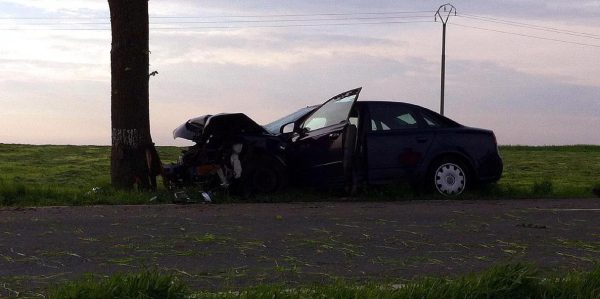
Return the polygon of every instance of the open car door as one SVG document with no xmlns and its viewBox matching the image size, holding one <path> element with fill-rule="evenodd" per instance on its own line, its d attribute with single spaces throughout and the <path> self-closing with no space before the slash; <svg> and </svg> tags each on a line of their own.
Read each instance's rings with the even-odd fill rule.
<svg viewBox="0 0 600 299">
<path fill-rule="evenodd" d="M 349 116 L 362 88 L 357 88 L 340 94 L 328 100 L 308 116 L 298 127 L 296 131 L 297 136 L 293 140 L 294 151 L 292 161 L 293 165 L 292 174 L 303 181 L 320 184 L 340 183 L 344 182 L 346 172 L 344 160 L 348 154 L 347 148 L 355 145 L 356 135 L 356 124 L 349 123 Z"/>
</svg>

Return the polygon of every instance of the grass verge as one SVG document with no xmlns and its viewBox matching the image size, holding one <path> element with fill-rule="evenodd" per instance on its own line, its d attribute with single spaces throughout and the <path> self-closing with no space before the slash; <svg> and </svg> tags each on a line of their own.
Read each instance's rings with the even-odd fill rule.
<svg viewBox="0 0 600 299">
<path fill-rule="evenodd" d="M 174 276 L 153 271 L 148 271 L 137 274 L 118 274 L 98 281 L 89 277 L 78 281 L 65 284 L 49 292 L 48 298 L 55 299 L 88 298 L 208 298 L 218 299 L 239 298 L 411 298 L 447 299 L 464 298 L 600 298 L 600 266 L 589 272 L 571 272 L 559 277 L 551 277 L 540 275 L 538 270 L 531 266 L 520 264 L 509 264 L 494 267 L 481 273 L 467 275 L 453 279 L 447 278 L 425 278 L 402 284 L 386 284 L 370 283 L 362 285 L 342 281 L 331 284 L 322 284 L 293 288 L 282 285 L 265 285 L 239 291 L 209 292 L 193 292 L 184 285 Z"/>
<path fill-rule="evenodd" d="M 7 144 L 0 144 L 0 206 L 88 205 L 93 204 L 134 204 L 160 202 L 171 202 L 172 194 L 160 186 L 157 193 L 117 192 L 110 187 L 110 147 L 104 146 L 21 145 Z M 582 146 L 549 146 L 541 147 L 519 146 L 501 146 L 500 151 L 504 160 L 504 171 L 502 179 L 497 183 L 464 194 L 461 198 L 468 199 L 491 198 L 564 198 L 572 197 L 585 198 L 600 197 L 600 179 L 597 174 L 600 173 L 600 146 Z M 385 200 L 394 200 L 442 198 L 431 194 L 424 196 L 415 192 L 406 185 L 393 185 L 384 187 L 368 187 L 358 196 L 362 199 Z M 291 190 L 287 193 L 255 197 L 252 201 L 269 202 L 305 201 L 340 198 L 339 194 L 328 192 L 308 192 L 304 190 Z M 181 150 L 175 147 L 157 147 L 162 159 L 166 162 L 175 161 Z M 224 201 L 240 201 L 235 198 L 224 198 Z"/>
<path fill-rule="evenodd" d="M 175 276 L 155 271 L 144 271 L 144 272 L 132 274 L 116 274 L 104 279 L 98 280 L 91 275 L 81 280 L 67 283 L 49 292 L 48 299 L 101 299 L 126 298 L 137 299 L 156 298 L 173 299 L 186 298 L 189 293 L 188 287 Z"/>
<path fill-rule="evenodd" d="M 156 193 L 145 193 L 116 191 L 110 187 L 110 147 L 104 146 L 35 145 L 0 144 L 0 206 L 35 206 L 68 205 L 119 204 L 137 204 L 170 201 L 172 194 L 161 187 Z M 168 161 L 176 159 L 179 151 L 176 147 L 161 147 L 158 152 Z"/>
</svg>

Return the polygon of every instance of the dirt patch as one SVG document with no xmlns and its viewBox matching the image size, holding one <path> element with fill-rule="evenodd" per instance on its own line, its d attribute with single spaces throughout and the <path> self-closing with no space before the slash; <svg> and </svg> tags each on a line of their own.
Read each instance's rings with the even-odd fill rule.
<svg viewBox="0 0 600 299">
<path fill-rule="evenodd" d="M 458 274 L 483 269 L 500 262 L 529 261 L 549 271 L 568 269 L 590 269 L 600 258 L 600 200 L 588 199 L 553 200 L 364 202 L 264 204 L 114 206 L 36 208 L 0 210 L 0 297 L 20 293 L 42 292 L 49 284 L 80 277 L 85 273 L 104 275 L 119 271 L 135 271 L 145 268 L 165 269 L 176 272 L 196 289 L 230 289 L 265 283 L 300 284 L 333 280 L 339 278 L 361 281 L 376 280 L 400 280 L 423 276 Z"/>
</svg>

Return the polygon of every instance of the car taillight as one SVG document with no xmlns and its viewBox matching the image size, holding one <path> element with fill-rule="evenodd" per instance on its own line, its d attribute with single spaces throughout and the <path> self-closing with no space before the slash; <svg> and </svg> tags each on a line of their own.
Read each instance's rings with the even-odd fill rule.
<svg viewBox="0 0 600 299">
<path fill-rule="evenodd" d="M 492 131 L 492 134 L 493 142 L 496 148 L 496 150 L 498 154 L 499 156 L 500 154 L 499 148 L 498 144 L 497 139 L 494 133 Z"/>
</svg>

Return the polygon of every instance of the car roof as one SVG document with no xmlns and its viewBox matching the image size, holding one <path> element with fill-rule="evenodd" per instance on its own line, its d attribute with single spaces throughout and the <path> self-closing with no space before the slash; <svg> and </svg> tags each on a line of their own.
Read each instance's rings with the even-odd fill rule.
<svg viewBox="0 0 600 299">
<path fill-rule="evenodd" d="M 393 104 L 404 105 L 418 108 L 423 109 L 427 109 L 427 108 L 414 104 L 404 102 L 396 101 L 388 101 L 378 100 L 374 101 L 370 100 L 365 100 L 367 101 L 358 101 L 356 102 L 361 104 L 360 105 L 379 104 Z"/>
<path fill-rule="evenodd" d="M 400 105 L 423 111 L 427 111 L 427 112 L 435 114 L 438 117 L 440 117 L 452 124 L 456 125 L 457 126 L 462 126 L 461 124 L 453 120 L 430 109 L 414 104 L 402 102 L 394 101 L 382 101 L 380 100 L 376 101 L 372 101 L 368 100 L 366 101 L 357 101 L 356 103 L 359 105 L 363 106 L 367 106 L 370 104 L 389 104 Z"/>
</svg>

